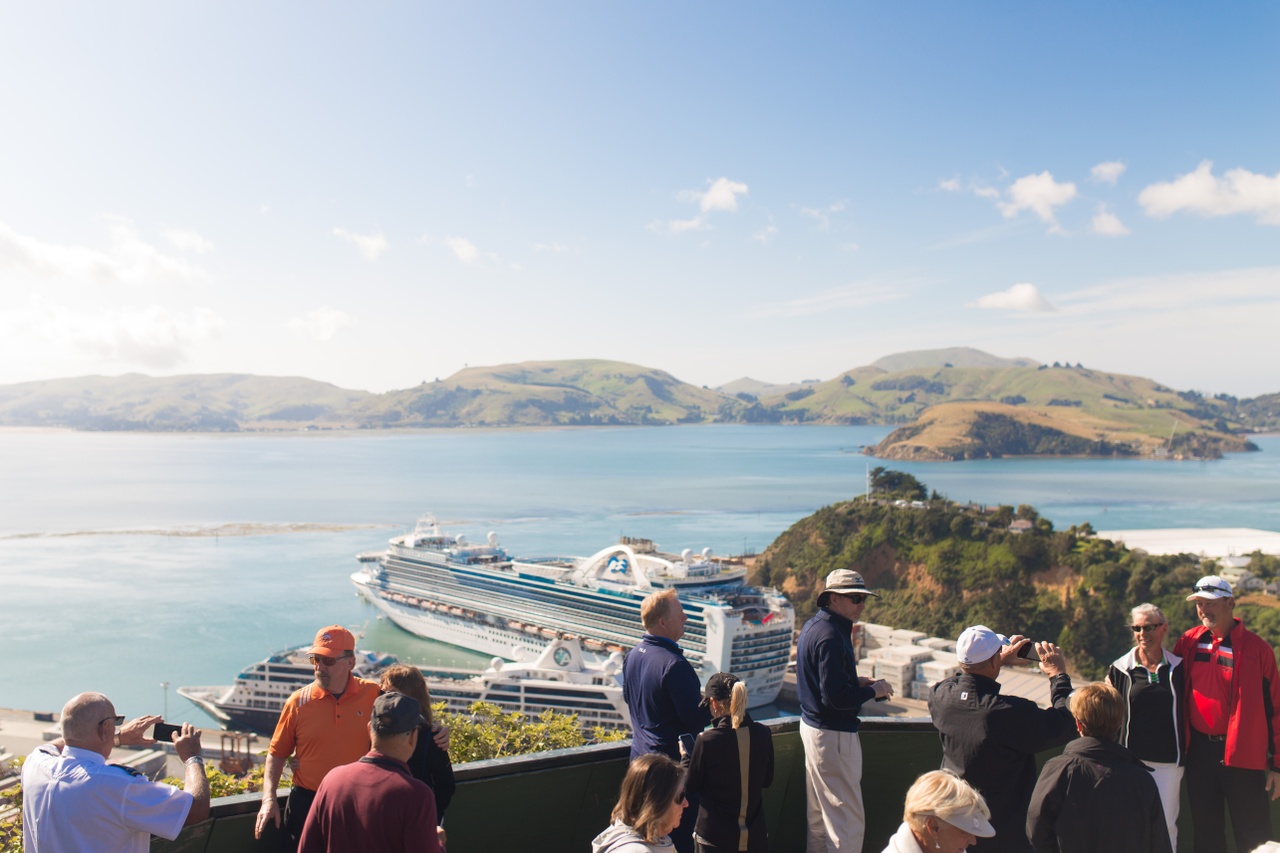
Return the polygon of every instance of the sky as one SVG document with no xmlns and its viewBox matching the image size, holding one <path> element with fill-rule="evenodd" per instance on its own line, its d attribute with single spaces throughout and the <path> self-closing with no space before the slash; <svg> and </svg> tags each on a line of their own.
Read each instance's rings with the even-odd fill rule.
<svg viewBox="0 0 1280 853">
<path fill-rule="evenodd" d="M 59 2 L 0 5 L 0 384 L 78 375 L 227 373 L 302 376 L 375 392 L 408 387 L 475 365 L 598 357 L 663 369 L 689 383 L 714 386 L 745 376 L 776 383 L 829 378 L 893 352 L 956 346 L 1150 377 L 1176 388 L 1248 396 L 1280 391 L 1280 5 L 1272 3 L 793 3 Z"/>
</svg>

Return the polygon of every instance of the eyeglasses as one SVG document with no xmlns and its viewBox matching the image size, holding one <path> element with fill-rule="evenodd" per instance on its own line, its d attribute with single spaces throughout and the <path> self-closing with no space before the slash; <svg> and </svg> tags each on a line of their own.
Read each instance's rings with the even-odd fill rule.
<svg viewBox="0 0 1280 853">
<path fill-rule="evenodd" d="M 686 798 L 686 791 L 682 788 L 677 794 L 674 800 L 674 804 L 680 804 L 684 802 Z"/>
<path fill-rule="evenodd" d="M 99 726 L 103 722 L 110 720 L 114 721 L 114 726 L 122 726 L 125 720 L 125 715 L 114 715 L 103 719 L 99 722 Z"/>
<path fill-rule="evenodd" d="M 864 594 L 850 594 L 845 596 L 845 598 L 854 604 L 864 604 L 868 598 L 868 596 Z"/>
<path fill-rule="evenodd" d="M 1164 627 L 1163 622 L 1162 624 L 1152 625 L 1131 625 L 1130 628 L 1133 633 L 1155 633 L 1159 628 Z"/>
<path fill-rule="evenodd" d="M 353 656 L 345 654 L 338 658 L 316 655 L 310 655 L 309 660 L 312 665 L 321 664 L 327 667 L 335 666 L 340 661 Z"/>
</svg>

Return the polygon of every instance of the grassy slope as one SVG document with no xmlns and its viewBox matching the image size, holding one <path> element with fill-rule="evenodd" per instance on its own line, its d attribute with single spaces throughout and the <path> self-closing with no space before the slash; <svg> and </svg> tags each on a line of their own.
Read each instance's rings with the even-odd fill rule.
<svg viewBox="0 0 1280 853">
<path fill-rule="evenodd" d="M 571 360 L 467 368 L 441 381 L 383 395 L 362 405 L 359 416 L 366 422 L 400 425 L 559 425 L 579 423 L 662 423 L 695 422 L 714 419 L 724 406 L 736 407 L 718 393 L 684 384 L 666 372 L 618 362 L 599 360 Z"/>
<path fill-rule="evenodd" d="M 1022 396 L 1026 406 L 1052 410 L 1047 404 L 1054 399 L 1080 401 L 1079 411 L 1108 420 L 1117 417 L 1145 432 L 1157 434 L 1172 427 L 1171 409 L 1189 410 L 1195 407 L 1172 391 L 1149 379 L 1080 368 L 975 368 L 955 367 L 882 373 L 875 368 L 859 368 L 815 387 L 812 395 L 793 402 L 780 395 L 762 399 L 762 405 L 775 406 L 789 419 L 823 423 L 874 422 L 905 423 L 916 419 L 928 407 L 942 403 L 962 401 L 999 401 L 1003 398 Z M 873 388 L 875 384 L 900 383 L 918 378 L 944 387 L 941 391 L 923 387 L 911 390 Z M 1219 401 L 1206 400 L 1204 405 L 1221 408 Z M 844 377 L 854 381 L 847 385 Z"/>
<path fill-rule="evenodd" d="M 266 377 L 238 374 L 223 374 L 159 377 L 131 374 L 115 377 L 90 376 L 24 383 L 0 387 L 0 423 L 110 428 L 114 426 L 160 428 L 202 424 L 219 428 L 258 421 L 307 422 L 337 419 L 352 405 L 371 396 L 368 392 L 345 390 L 327 383 L 296 377 Z"/>
</svg>

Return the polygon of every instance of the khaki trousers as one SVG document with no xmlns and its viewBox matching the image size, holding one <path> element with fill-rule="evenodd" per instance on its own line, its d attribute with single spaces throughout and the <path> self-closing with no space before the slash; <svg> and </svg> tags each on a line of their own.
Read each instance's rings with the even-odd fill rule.
<svg viewBox="0 0 1280 853">
<path fill-rule="evenodd" d="M 865 814 L 861 788 L 862 752 L 858 733 L 826 730 L 811 727 L 801 720 L 800 733 L 805 755 L 808 829 L 807 853 L 829 853 L 833 851 L 862 853 L 865 828 Z"/>
</svg>

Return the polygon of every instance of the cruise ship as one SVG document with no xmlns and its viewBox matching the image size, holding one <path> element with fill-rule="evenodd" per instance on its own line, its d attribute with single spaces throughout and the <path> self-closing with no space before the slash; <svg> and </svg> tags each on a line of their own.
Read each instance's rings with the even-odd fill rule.
<svg viewBox="0 0 1280 853">
<path fill-rule="evenodd" d="M 358 555 L 361 566 L 350 578 L 361 594 L 398 626 L 416 635 L 488 654 L 514 658 L 538 654 L 557 638 L 577 638 L 589 653 L 600 656 L 632 647 L 642 632 L 639 612 L 642 600 L 655 589 L 675 588 L 688 618 L 681 646 L 703 681 L 719 670 L 732 672 L 746 682 L 752 707 L 772 702 L 780 690 L 792 643 L 795 613 L 789 601 L 776 590 L 746 585 L 744 568 L 720 563 L 706 550 L 696 556 L 689 548 L 678 555 L 660 553 L 649 540 L 627 538 L 588 557 L 511 558 L 491 532 L 484 543 L 471 543 L 463 535 L 445 535 L 433 517 L 421 518 L 413 532 L 393 538 L 387 551 Z"/>
<path fill-rule="evenodd" d="M 598 728 L 630 730 L 629 713 L 622 696 L 619 652 L 598 663 L 586 661 L 576 640 L 556 640 L 548 645 L 534 662 L 510 663 L 497 656 L 486 670 L 421 666 L 433 703 L 443 701 L 448 711 L 466 714 L 474 702 L 489 702 L 507 713 L 520 712 L 532 717 L 547 711 L 578 714 L 579 726 L 588 733 Z M 243 669 L 232 686 L 178 687 L 178 693 L 198 705 L 227 729 L 272 734 L 284 704 L 293 691 L 315 680 L 305 645 L 286 650 Z M 384 668 L 400 662 L 395 656 L 363 651 L 357 653 L 356 675 L 375 680 Z"/>
</svg>

